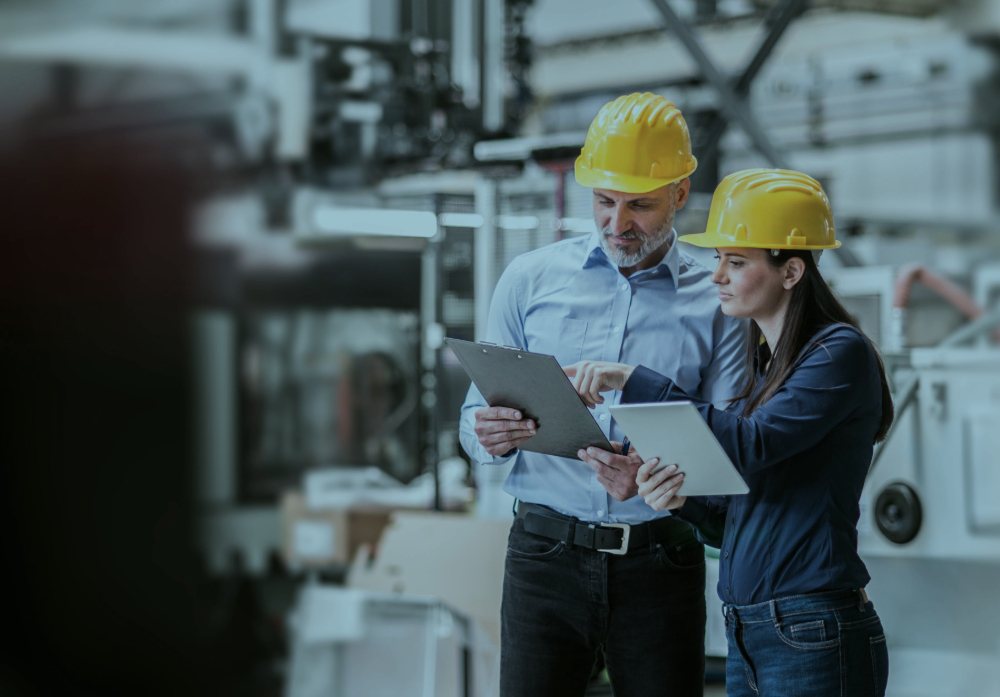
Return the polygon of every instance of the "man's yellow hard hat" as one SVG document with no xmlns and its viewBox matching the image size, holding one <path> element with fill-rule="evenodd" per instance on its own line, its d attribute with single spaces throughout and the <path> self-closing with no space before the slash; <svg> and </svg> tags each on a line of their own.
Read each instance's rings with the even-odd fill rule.
<svg viewBox="0 0 1000 697">
<path fill-rule="evenodd" d="M 837 248 L 842 244 L 836 240 L 834 222 L 829 201 L 820 184 L 810 176 L 796 171 L 773 169 L 752 169 L 734 173 L 724 178 L 714 193 L 706 233 L 681 236 L 679 240 L 701 247 L 711 248 L 728 247 L 817 250 Z"/>
<path fill-rule="evenodd" d="M 575 164 L 576 181 L 583 186 L 629 193 L 645 193 L 690 176 L 697 168 L 697 161 L 692 155 L 689 131 L 681 112 L 664 97 L 649 93 L 634 93 L 617 99 L 604 105 L 591 125 L 583 149 Z"/>
</svg>

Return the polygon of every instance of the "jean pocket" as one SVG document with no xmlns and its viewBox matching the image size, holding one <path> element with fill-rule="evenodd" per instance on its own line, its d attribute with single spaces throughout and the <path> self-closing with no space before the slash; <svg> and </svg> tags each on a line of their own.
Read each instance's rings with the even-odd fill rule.
<svg viewBox="0 0 1000 697">
<path fill-rule="evenodd" d="M 806 616 L 794 618 L 788 618 L 780 625 L 774 625 L 775 631 L 782 642 L 793 648 L 807 650 L 820 650 L 832 648 L 838 646 L 840 642 L 839 630 L 836 616 L 832 612 L 827 616 L 823 614 L 813 614 Z"/>
<path fill-rule="evenodd" d="M 554 540 L 524 532 L 512 532 L 508 539 L 508 557 L 518 558 L 528 560 L 543 560 L 555 558 L 566 549 L 566 544 L 562 541 Z"/>
<path fill-rule="evenodd" d="M 661 564 L 669 569 L 681 571 L 696 570 L 705 566 L 705 558 L 704 547 L 700 542 L 694 541 L 678 545 L 657 545 L 656 557 Z"/>
<path fill-rule="evenodd" d="M 872 664 L 872 671 L 874 682 L 874 693 L 875 697 L 884 697 L 887 686 L 888 672 L 888 657 L 886 639 L 884 634 L 869 638 Z"/>
<path fill-rule="evenodd" d="M 821 620 L 801 623 L 790 625 L 789 632 L 793 640 L 802 643 L 820 643 L 826 641 L 825 621 Z"/>
</svg>

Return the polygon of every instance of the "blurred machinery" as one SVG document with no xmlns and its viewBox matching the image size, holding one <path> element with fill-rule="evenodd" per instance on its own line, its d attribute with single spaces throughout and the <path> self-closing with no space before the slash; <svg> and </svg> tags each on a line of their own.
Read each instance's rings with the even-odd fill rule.
<svg viewBox="0 0 1000 697">
<path fill-rule="evenodd" d="M 263 573 L 269 557 L 280 547 L 277 500 L 280 491 L 297 486 L 305 472 L 318 466 L 376 466 L 404 484 L 424 472 L 436 473 L 438 462 L 457 455 L 458 412 L 469 382 L 461 369 L 440 353 L 445 335 L 474 337 L 473 270 L 476 233 L 484 217 L 476 212 L 476 176 L 429 177 L 387 180 L 381 186 L 345 196 L 302 188 L 295 193 L 289 229 L 268 229 L 262 201 L 253 197 L 212 200 L 199 215 L 199 245 L 206 250 L 208 286 L 215 301 L 198 316 L 196 331 L 199 361 L 199 498 L 205 508 L 204 546 L 214 569 L 224 571 L 237 551 L 251 570 Z"/>
<path fill-rule="evenodd" d="M 527 88 L 522 77 L 530 60 L 530 44 L 523 30 L 523 9 L 530 1 L 478 0 L 226 0 L 145 3 L 143 7 L 119 0 L 94 0 L 86 3 L 46 0 L 6 3 L 0 14 L 0 62 L 52 66 L 52 99 L 33 119 L 31 134 L 48 139 L 83 133 L 97 136 L 127 130 L 147 140 L 165 132 L 188 132 L 213 144 L 208 166 L 225 169 L 253 166 L 283 169 L 295 182 L 339 187 L 371 184 L 395 170 L 468 166 L 472 144 L 485 136 L 515 127 Z"/>
<path fill-rule="evenodd" d="M 409 695 L 424 697 L 489 697 L 496 694 L 498 649 L 482 628 L 454 609 L 429 596 L 411 596 L 332 587 L 305 586 L 295 612 L 295 636 L 286 695 L 290 697 L 336 697 L 356 695 L 384 696 Z"/>
</svg>

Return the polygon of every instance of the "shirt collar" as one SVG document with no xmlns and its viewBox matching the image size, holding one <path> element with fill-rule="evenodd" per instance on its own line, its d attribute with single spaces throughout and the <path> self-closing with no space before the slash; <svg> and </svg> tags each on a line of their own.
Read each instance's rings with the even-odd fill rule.
<svg viewBox="0 0 1000 697">
<path fill-rule="evenodd" d="M 679 254 L 676 230 L 672 228 L 669 239 L 670 247 L 663 259 L 654 268 L 665 267 L 676 285 L 679 274 Z M 600 232 L 594 232 L 590 238 L 582 267 L 587 268 L 598 263 L 605 263 L 617 269 L 613 262 L 608 258 L 600 243 Z"/>
</svg>

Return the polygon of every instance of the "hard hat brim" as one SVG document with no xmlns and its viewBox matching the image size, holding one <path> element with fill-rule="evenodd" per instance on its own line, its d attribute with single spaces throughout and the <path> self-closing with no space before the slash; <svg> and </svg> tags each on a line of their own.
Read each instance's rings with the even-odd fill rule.
<svg viewBox="0 0 1000 697">
<path fill-rule="evenodd" d="M 739 241 L 713 233 L 706 232 L 697 234 L 690 234 L 679 237 L 679 241 L 703 248 L 719 248 L 723 247 L 792 250 L 816 250 L 835 249 L 841 247 L 841 242 L 837 241 L 829 245 L 799 245 L 777 244 L 759 244 L 743 241 Z"/>
<path fill-rule="evenodd" d="M 682 180 L 690 176 L 697 168 L 697 159 L 691 156 L 691 163 L 687 170 L 678 176 L 664 179 L 656 179 L 592 169 L 581 164 L 578 160 L 575 166 L 575 180 L 582 186 L 594 189 L 604 189 L 632 194 L 645 193 Z"/>
</svg>

